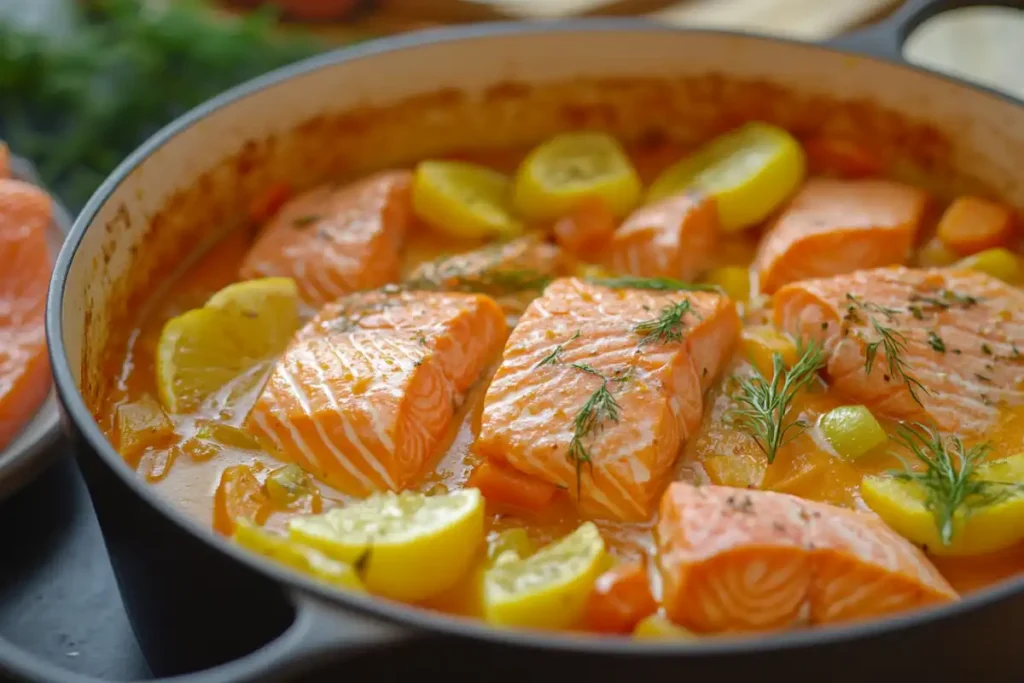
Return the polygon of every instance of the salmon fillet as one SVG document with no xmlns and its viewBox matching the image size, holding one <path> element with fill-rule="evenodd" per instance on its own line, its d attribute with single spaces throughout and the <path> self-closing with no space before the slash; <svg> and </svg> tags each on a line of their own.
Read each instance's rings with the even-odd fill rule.
<svg viewBox="0 0 1024 683">
<path fill-rule="evenodd" d="M 381 489 L 400 490 L 412 485 L 425 470 L 452 425 L 454 413 L 470 387 L 496 359 L 507 332 L 502 312 L 493 300 L 483 295 L 422 292 L 385 293 L 377 291 L 351 295 L 325 307 L 294 339 L 275 368 L 245 423 L 248 430 L 282 455 L 342 491 L 360 495 Z"/>
<path fill-rule="evenodd" d="M 286 276 L 294 279 L 304 300 L 315 308 L 349 292 L 375 288 L 398 279 L 401 247 L 411 217 L 410 172 L 389 170 L 345 186 L 324 185 L 307 192 L 286 203 L 264 229 L 244 260 L 239 273 L 242 280 L 272 276 Z"/>
<path fill-rule="evenodd" d="M 876 516 L 779 493 L 674 482 L 662 497 L 657 533 L 659 570 L 663 580 L 663 606 L 673 621 L 699 632 L 755 631 L 780 629 L 806 623 L 823 624 L 863 619 L 957 599 L 957 594 L 920 550 L 894 532 Z"/>
<path fill-rule="evenodd" d="M 684 194 L 665 199 L 637 210 L 615 231 L 610 244 L 608 260 L 615 271 L 645 277 L 666 277 L 690 280 L 707 268 L 718 238 L 718 214 L 714 199 Z"/>
<path fill-rule="evenodd" d="M 609 289 L 572 278 L 557 280 L 528 308 L 506 344 L 503 359 L 486 394 L 480 433 L 474 448 L 480 455 L 502 461 L 518 470 L 569 490 L 584 515 L 623 520 L 648 519 L 683 444 L 700 423 L 703 406 L 702 394 L 727 360 L 741 325 L 734 305 L 727 297 L 707 292 L 659 292 Z M 686 305 L 691 309 L 680 317 L 679 338 L 647 339 L 636 330 L 639 324 L 659 317 L 666 309 Z M 592 418 L 589 430 L 576 427 L 588 412 Z"/>
<path fill-rule="evenodd" d="M 51 383 L 44 331 L 44 315 L 51 263 L 45 232 L 51 221 L 52 204 L 48 195 L 34 186 L 16 180 L 0 179 L 0 261 L 3 265 L 0 275 L 0 450 L 6 447 L 34 414 L 49 392 Z"/>
<path fill-rule="evenodd" d="M 906 263 L 926 207 L 927 195 L 923 190 L 891 181 L 811 179 L 792 200 L 762 240 L 752 267 L 757 276 L 761 293 L 771 294 L 784 284 L 805 279 L 844 274 L 858 270 Z"/>
<path fill-rule="evenodd" d="M 797 283 L 781 288 L 774 297 L 774 318 L 776 325 L 793 335 L 822 341 L 828 354 L 827 371 L 832 387 L 877 412 L 901 419 L 928 419 L 943 431 L 981 432 L 995 421 L 1001 404 L 1024 403 L 1024 292 L 997 279 L 975 271 L 892 267 Z M 903 365 L 893 368 L 882 336 L 875 324 L 890 332 Z M 867 358 L 872 344 L 877 344 L 873 362 L 867 367 Z"/>
<path fill-rule="evenodd" d="M 407 286 L 419 289 L 435 289 L 449 291 L 468 291 L 488 294 L 498 302 L 513 322 L 554 277 L 569 273 L 573 260 L 558 246 L 548 243 L 535 234 L 423 263 L 412 271 L 406 281 Z"/>
</svg>

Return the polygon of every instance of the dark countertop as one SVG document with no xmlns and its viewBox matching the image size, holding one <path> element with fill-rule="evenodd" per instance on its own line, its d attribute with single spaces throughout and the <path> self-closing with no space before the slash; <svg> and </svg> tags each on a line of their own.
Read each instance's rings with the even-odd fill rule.
<svg viewBox="0 0 1024 683">
<path fill-rule="evenodd" d="M 69 453 L 65 453 L 38 479 L 0 504 L 0 637 L 63 668 L 109 680 L 135 680 L 149 677 L 149 671 L 127 619 L 82 476 Z"/>
</svg>

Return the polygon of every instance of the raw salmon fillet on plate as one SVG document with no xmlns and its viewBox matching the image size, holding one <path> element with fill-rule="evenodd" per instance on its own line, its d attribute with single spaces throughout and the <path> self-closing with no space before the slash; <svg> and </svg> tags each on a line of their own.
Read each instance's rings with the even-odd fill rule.
<svg viewBox="0 0 1024 683">
<path fill-rule="evenodd" d="M 7 446 L 32 416 L 48 394 L 51 382 L 43 322 L 51 265 L 46 236 L 52 213 L 52 201 L 41 189 L 17 180 L 0 178 L 0 286 L 0 450 Z M 6 148 L 0 147 L 0 154 L 5 154 Z"/>
<path fill-rule="evenodd" d="M 816 178 L 808 181 L 785 209 L 761 241 L 752 268 L 758 279 L 761 292 L 771 294 L 783 285 L 800 280 L 844 274 L 858 270 L 906 263 L 926 207 L 928 196 L 924 190 L 887 180 L 836 180 Z"/>
<path fill-rule="evenodd" d="M 733 301 L 712 292 L 658 292 L 634 289 L 612 289 L 573 278 L 557 280 L 528 308 L 506 344 L 502 362 L 486 394 L 480 433 L 474 449 L 481 455 L 568 490 L 586 516 L 622 520 L 648 519 L 683 444 L 700 424 L 704 392 L 728 358 L 741 326 Z M 652 325 L 657 320 L 677 321 L 677 325 Z"/>
<path fill-rule="evenodd" d="M 822 341 L 828 354 L 827 370 L 831 386 L 875 411 L 897 418 L 931 421 L 943 431 L 981 432 L 998 418 L 999 405 L 1024 403 L 1024 292 L 998 279 L 976 271 L 893 267 L 856 272 L 838 277 L 793 283 L 779 290 L 774 299 L 774 323 L 794 336 Z M 896 349 L 894 362 L 889 352 Z"/>
<path fill-rule="evenodd" d="M 295 338 L 278 363 L 246 422 L 246 428 L 285 457 L 339 489 L 355 494 L 408 488 L 423 474 L 452 425 L 453 415 L 468 389 L 497 358 L 508 330 L 501 310 L 491 298 L 474 294 L 421 292 L 388 293 L 377 291 L 347 296 L 325 307 Z"/>
<path fill-rule="evenodd" d="M 286 203 L 265 228 L 240 267 L 241 280 L 283 275 L 294 279 L 304 300 L 315 308 L 347 293 L 381 286 L 398 278 L 401 248 L 411 216 L 410 182 L 412 173 L 405 171 L 385 171 L 344 186 L 324 185 L 307 192 Z"/>
<path fill-rule="evenodd" d="M 663 496 L 657 528 L 658 563 L 663 582 L 663 606 L 673 621 L 699 632 L 716 632 L 772 630 L 807 624 L 823 624 L 857 620 L 954 600 L 959 597 L 921 551 L 871 514 L 837 507 L 781 493 L 674 482 Z"/>
</svg>

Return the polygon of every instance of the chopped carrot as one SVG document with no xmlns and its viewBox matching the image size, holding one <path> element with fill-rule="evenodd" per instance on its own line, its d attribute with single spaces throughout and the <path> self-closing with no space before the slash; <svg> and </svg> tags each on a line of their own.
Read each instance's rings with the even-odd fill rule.
<svg viewBox="0 0 1024 683">
<path fill-rule="evenodd" d="M 292 190 L 289 184 L 284 182 L 278 182 L 271 185 L 259 194 L 250 205 L 249 216 L 254 223 L 261 225 L 273 218 L 292 195 Z"/>
<path fill-rule="evenodd" d="M 937 235 L 944 245 L 958 254 L 965 256 L 973 254 L 983 250 L 1007 245 L 1012 236 L 1013 224 L 1013 216 L 1011 210 L 1006 206 L 975 197 L 964 196 L 958 198 L 948 207 L 940 220 L 937 230 Z"/>
<path fill-rule="evenodd" d="M 650 590 L 646 569 L 643 562 L 636 561 L 619 565 L 607 571 L 598 578 L 588 598 L 585 610 L 585 622 L 588 628 L 603 633 L 630 633 L 641 620 L 656 612 L 658 606 Z"/>
<path fill-rule="evenodd" d="M 592 198 L 583 201 L 572 213 L 558 220 L 554 225 L 553 232 L 556 242 L 565 250 L 579 257 L 595 256 L 601 250 L 612 235 L 616 226 L 615 216 L 605 202 L 599 198 Z"/>
<path fill-rule="evenodd" d="M 246 518 L 261 526 L 266 520 L 271 510 L 271 502 L 252 467 L 247 465 L 235 465 L 225 469 L 215 494 L 213 527 L 216 531 L 226 536 L 233 535 L 238 517 Z"/>
<path fill-rule="evenodd" d="M 812 173 L 831 174 L 846 178 L 856 178 L 877 175 L 884 169 L 884 163 L 880 156 L 868 149 L 860 143 L 844 138 L 828 136 L 817 136 L 806 141 L 803 146 L 808 158 L 808 164 Z"/>
<path fill-rule="evenodd" d="M 9 149 L 3 141 L 0 141 L 0 178 L 7 178 L 10 174 L 10 156 Z"/>
<path fill-rule="evenodd" d="M 467 487 L 478 488 L 488 501 L 531 511 L 540 511 L 551 501 L 557 489 L 555 485 L 523 473 L 510 467 L 485 460 L 470 476 Z"/>
</svg>

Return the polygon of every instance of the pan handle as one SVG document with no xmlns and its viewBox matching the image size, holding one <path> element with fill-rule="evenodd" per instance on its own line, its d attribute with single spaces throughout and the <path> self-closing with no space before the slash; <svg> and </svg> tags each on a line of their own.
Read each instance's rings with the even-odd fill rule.
<svg viewBox="0 0 1024 683">
<path fill-rule="evenodd" d="M 934 16 L 951 10 L 982 6 L 1024 9 L 1024 0 L 905 0 L 899 8 L 885 19 L 873 25 L 836 37 L 825 42 L 827 46 L 843 50 L 900 62 L 906 61 L 903 56 L 903 46 L 910 34 L 923 23 Z"/>
<path fill-rule="evenodd" d="M 146 683 L 263 683 L 294 678 L 325 662 L 401 643 L 418 637 L 415 631 L 341 609 L 294 589 L 290 594 L 296 610 L 295 619 L 285 632 L 261 648 L 245 656 L 207 670 L 154 680 Z M 9 674 L 18 679 L 43 683 L 106 683 L 100 679 L 70 672 L 38 658 L 0 639 L 0 674 Z"/>
</svg>

